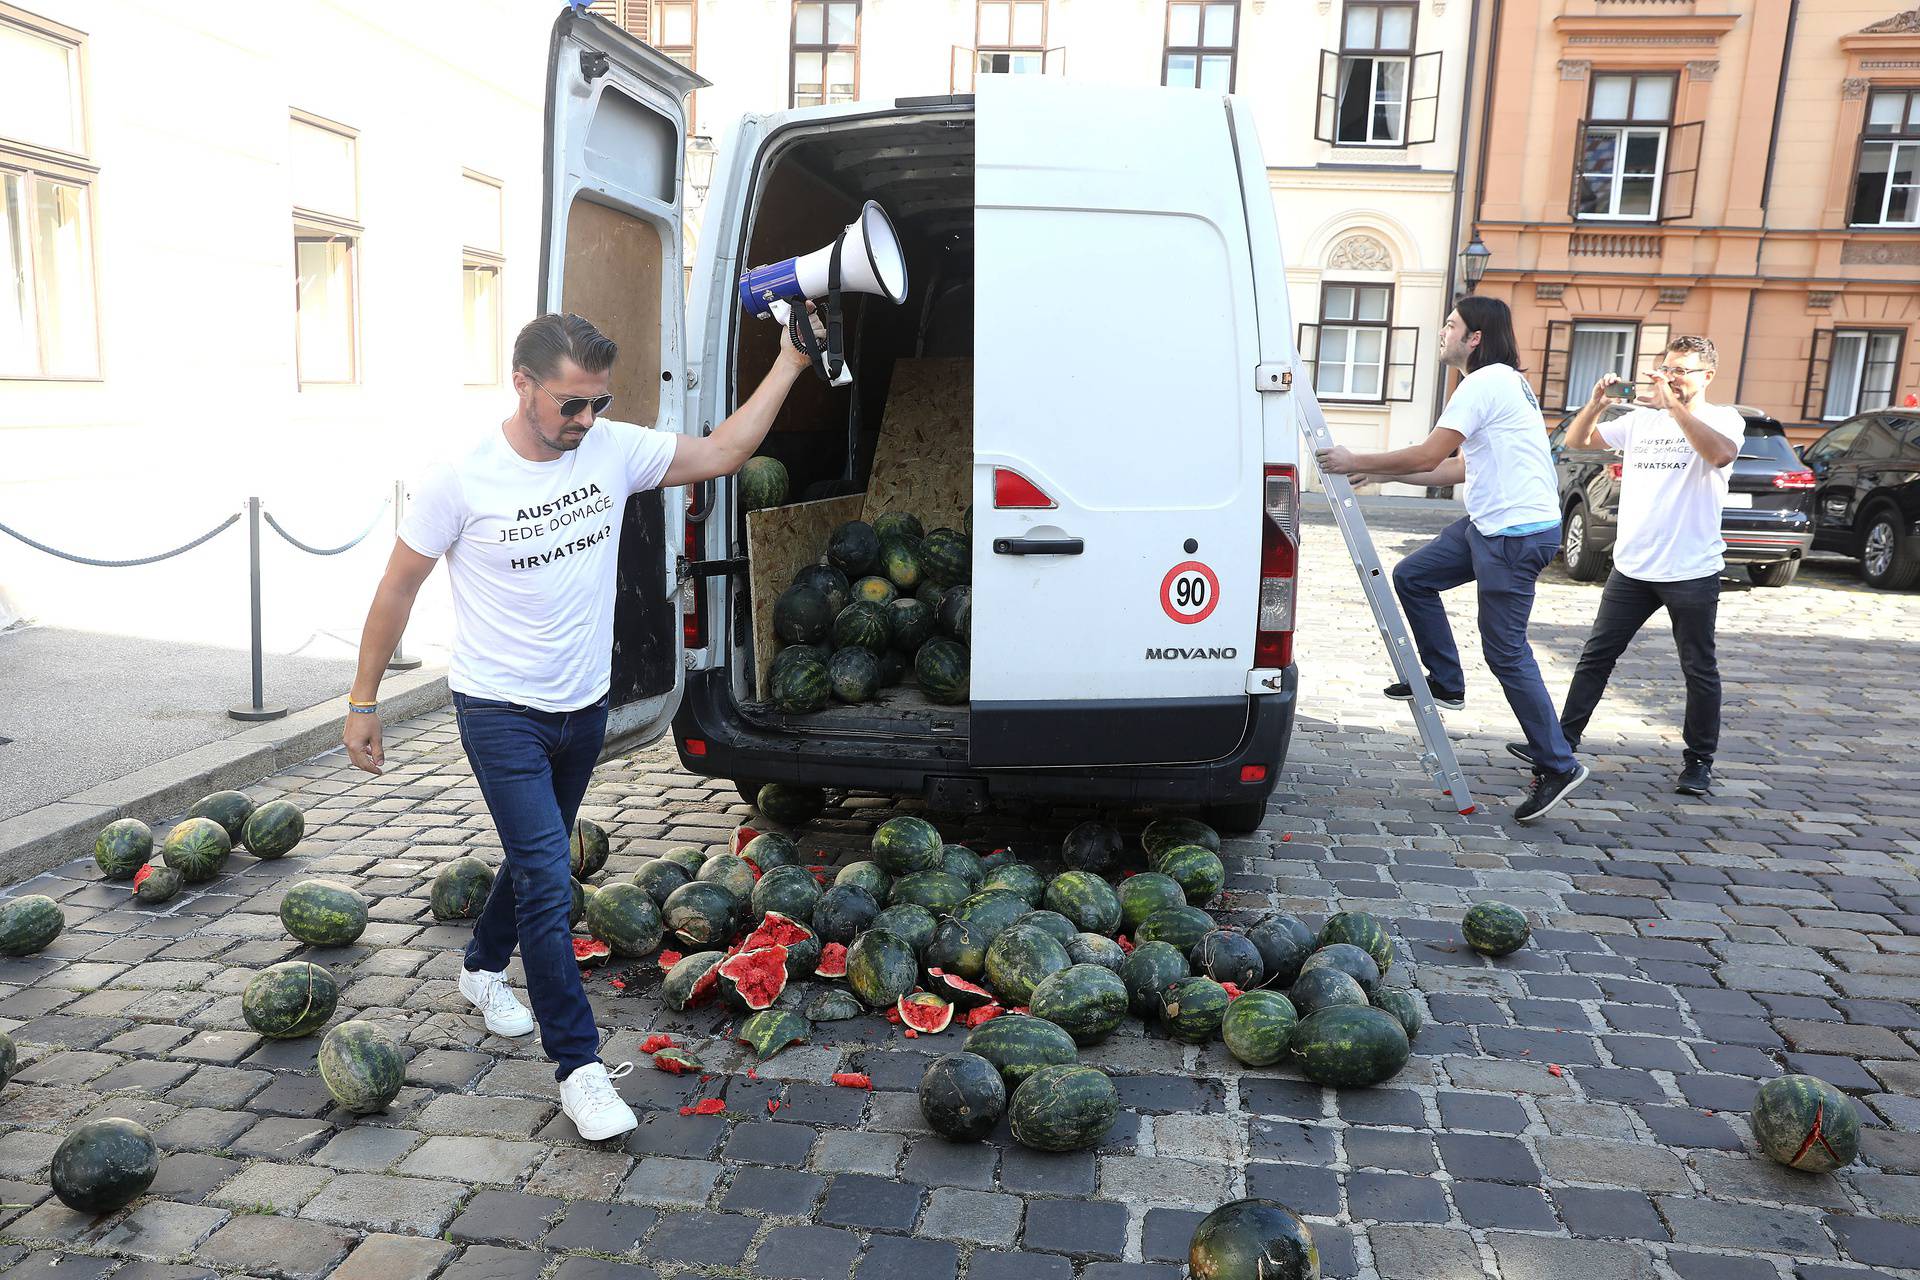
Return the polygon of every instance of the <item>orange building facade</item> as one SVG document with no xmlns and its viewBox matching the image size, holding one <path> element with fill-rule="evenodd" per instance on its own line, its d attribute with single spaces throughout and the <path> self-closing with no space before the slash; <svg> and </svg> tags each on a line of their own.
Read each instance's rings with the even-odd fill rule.
<svg viewBox="0 0 1920 1280">
<path fill-rule="evenodd" d="M 1492 256 L 1479 292 L 1512 304 L 1521 348 L 1550 423 L 1608 371 L 1644 377 L 1672 335 L 1704 333 L 1720 348 L 1720 370 L 1710 398 L 1756 406 L 1778 418 L 1800 442 L 1860 410 L 1903 403 L 1920 389 L 1920 9 L 1902 11 L 1890 0 L 1484 0 L 1480 37 L 1489 56 L 1474 87 L 1477 136 L 1469 150 L 1463 241 L 1478 233 Z"/>
</svg>

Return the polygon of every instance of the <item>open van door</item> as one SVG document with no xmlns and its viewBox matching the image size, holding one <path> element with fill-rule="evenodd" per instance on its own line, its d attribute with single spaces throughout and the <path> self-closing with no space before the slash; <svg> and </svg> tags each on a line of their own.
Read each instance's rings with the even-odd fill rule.
<svg viewBox="0 0 1920 1280">
<path fill-rule="evenodd" d="M 547 85 L 545 176 L 539 311 L 582 314 L 620 347 L 611 387 L 616 419 L 676 433 L 686 430 L 683 237 L 683 197 L 687 94 L 707 82 L 600 18 L 568 8 L 553 27 Z M 683 495 L 677 488 L 632 495 L 622 525 L 615 613 L 608 740 L 629 748 L 663 735 L 681 701 L 684 667 L 678 563 L 684 544 Z"/>
</svg>

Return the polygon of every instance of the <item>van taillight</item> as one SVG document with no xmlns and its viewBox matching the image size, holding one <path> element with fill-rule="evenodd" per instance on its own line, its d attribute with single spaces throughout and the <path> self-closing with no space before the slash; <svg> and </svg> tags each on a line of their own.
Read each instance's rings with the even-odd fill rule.
<svg viewBox="0 0 1920 1280">
<path fill-rule="evenodd" d="M 1298 577 L 1299 544 L 1297 474 L 1293 466 L 1277 465 L 1264 469 L 1260 598 L 1254 665 L 1263 668 L 1283 668 L 1291 663 Z"/>
<path fill-rule="evenodd" d="M 1051 509 L 1058 506 L 1052 498 L 1026 477 L 1009 468 L 997 467 L 993 473 L 994 505 L 996 509 Z"/>
<path fill-rule="evenodd" d="M 707 642 L 706 621 L 706 578 L 697 576 L 692 579 L 690 601 L 683 616 L 683 640 L 685 649 L 704 648 Z M 684 556 L 690 563 L 702 560 L 701 548 L 703 541 L 704 518 L 695 519 L 689 502 L 689 513 L 685 523 Z"/>
<path fill-rule="evenodd" d="M 1816 481 L 1813 471 L 1808 470 L 1777 473 L 1772 478 L 1773 487 L 1785 490 L 1811 489 L 1815 487 Z"/>
</svg>

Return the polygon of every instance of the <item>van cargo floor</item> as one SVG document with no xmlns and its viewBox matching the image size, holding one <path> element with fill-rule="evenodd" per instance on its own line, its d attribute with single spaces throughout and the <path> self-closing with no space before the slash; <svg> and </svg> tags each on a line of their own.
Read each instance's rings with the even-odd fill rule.
<svg viewBox="0 0 1920 1280">
<path fill-rule="evenodd" d="M 748 703 L 743 709 L 754 719 L 780 727 L 811 732 L 859 734 L 878 733 L 908 734 L 914 736 L 964 739 L 968 732 L 968 706 L 936 704 L 913 683 L 905 683 L 883 689 L 871 702 L 860 704 L 835 703 L 818 712 L 790 716 L 776 711 L 770 703 Z"/>
</svg>

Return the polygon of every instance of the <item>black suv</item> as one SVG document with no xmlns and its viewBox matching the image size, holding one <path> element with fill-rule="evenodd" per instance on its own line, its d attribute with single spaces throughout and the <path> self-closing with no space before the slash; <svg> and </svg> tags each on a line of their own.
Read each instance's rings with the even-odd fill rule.
<svg viewBox="0 0 1920 1280">
<path fill-rule="evenodd" d="M 1783 426 L 1759 410 L 1737 405 L 1746 423 L 1745 437 L 1732 471 L 1721 523 L 1728 565 L 1742 565 L 1752 584 L 1777 588 L 1792 582 L 1813 541 L 1812 503 L 1814 478 L 1788 442 Z M 1574 414 L 1568 413 L 1548 437 L 1558 477 L 1563 523 L 1563 558 L 1570 576 L 1582 581 L 1598 581 L 1610 571 L 1612 548 L 1618 536 L 1618 507 L 1622 466 L 1615 451 L 1603 445 L 1582 451 L 1566 448 L 1565 438 Z M 1641 406 L 1619 403 L 1602 409 L 1600 421 L 1606 423 Z"/>
<path fill-rule="evenodd" d="M 1920 410 L 1878 410 L 1862 413 L 1835 427 L 1799 452 L 1814 476 L 1814 548 L 1859 558 L 1862 578 L 1873 587 L 1900 590 L 1920 582 Z"/>
</svg>

